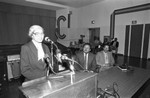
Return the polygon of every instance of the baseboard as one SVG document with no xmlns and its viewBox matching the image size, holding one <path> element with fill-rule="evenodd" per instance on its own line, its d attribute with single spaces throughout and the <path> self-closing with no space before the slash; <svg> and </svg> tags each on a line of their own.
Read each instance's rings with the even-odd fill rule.
<svg viewBox="0 0 150 98">
<path fill-rule="evenodd" d="M 126 56 L 126 55 L 118 53 L 117 55 L 120 56 Z M 148 59 L 144 58 L 140 58 L 142 59 L 146 59 L 146 60 L 150 61 L 150 58 L 146 58 Z M 127 55 L 127 57 L 128 57 L 128 56 Z"/>
<path fill-rule="evenodd" d="M 124 56 L 125 55 L 119 53 L 116 55 L 120 56 Z"/>
</svg>

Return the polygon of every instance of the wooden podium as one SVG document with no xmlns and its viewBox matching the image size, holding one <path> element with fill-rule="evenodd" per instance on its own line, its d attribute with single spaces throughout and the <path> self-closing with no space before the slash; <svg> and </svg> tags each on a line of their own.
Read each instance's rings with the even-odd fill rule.
<svg viewBox="0 0 150 98">
<path fill-rule="evenodd" d="M 79 72 L 77 73 L 76 73 L 72 76 L 68 73 L 63 74 L 54 76 L 44 77 L 30 81 L 23 83 L 24 84 L 20 87 L 19 88 L 24 95 L 28 98 L 96 98 L 97 90 L 97 75 L 96 73 L 86 72 Z M 72 77 L 72 81 L 71 78 L 71 76 Z"/>
</svg>

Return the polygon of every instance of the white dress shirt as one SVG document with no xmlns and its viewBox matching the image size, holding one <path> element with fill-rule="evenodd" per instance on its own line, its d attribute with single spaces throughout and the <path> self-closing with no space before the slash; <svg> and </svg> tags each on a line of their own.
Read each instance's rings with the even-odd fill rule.
<svg viewBox="0 0 150 98">
<path fill-rule="evenodd" d="M 88 53 L 84 53 L 84 55 L 85 67 L 86 71 L 88 68 Z"/>
<path fill-rule="evenodd" d="M 42 62 L 45 55 L 43 50 L 42 43 L 34 42 L 36 41 L 32 40 L 38 51 L 38 60 L 40 60 L 41 58 Z"/>
<path fill-rule="evenodd" d="M 108 58 L 108 54 L 105 52 L 104 51 L 105 63 L 106 64 L 110 63 L 109 62 Z"/>
</svg>

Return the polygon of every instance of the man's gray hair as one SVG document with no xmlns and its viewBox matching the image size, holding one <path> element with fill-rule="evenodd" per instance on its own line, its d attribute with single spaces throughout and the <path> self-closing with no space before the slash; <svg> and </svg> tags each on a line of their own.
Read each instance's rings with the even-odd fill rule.
<svg viewBox="0 0 150 98">
<path fill-rule="evenodd" d="M 38 30 L 42 30 L 44 33 L 44 29 L 40 26 L 38 25 L 34 25 L 30 27 L 29 30 L 28 36 L 31 37 L 32 37 L 33 34 Z"/>
</svg>

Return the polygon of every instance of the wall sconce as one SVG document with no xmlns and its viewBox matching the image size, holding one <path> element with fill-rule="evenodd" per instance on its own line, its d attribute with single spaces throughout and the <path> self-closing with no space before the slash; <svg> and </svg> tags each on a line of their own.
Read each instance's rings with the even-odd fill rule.
<svg viewBox="0 0 150 98">
<path fill-rule="evenodd" d="M 70 16 L 72 13 L 72 11 L 69 11 Z"/>
<path fill-rule="evenodd" d="M 95 20 L 93 20 L 92 19 L 91 24 L 95 24 Z"/>
</svg>

